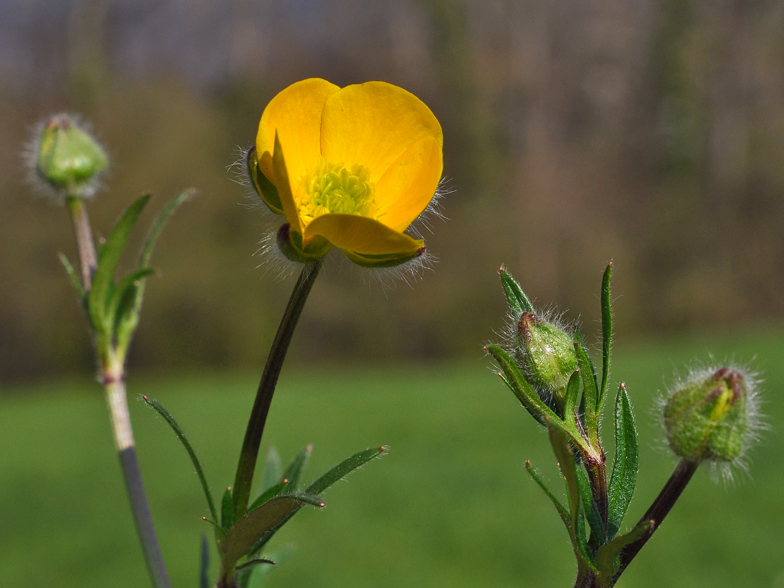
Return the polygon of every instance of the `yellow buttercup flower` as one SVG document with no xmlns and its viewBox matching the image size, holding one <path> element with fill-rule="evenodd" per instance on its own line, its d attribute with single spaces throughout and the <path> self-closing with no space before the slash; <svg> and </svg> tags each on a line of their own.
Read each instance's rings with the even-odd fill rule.
<svg viewBox="0 0 784 588">
<path fill-rule="evenodd" d="M 274 213 L 285 215 L 287 222 L 278 234 L 278 243 L 288 257 L 303 261 L 321 258 L 333 246 L 340 248 L 356 263 L 373 267 L 396 265 L 417 257 L 424 251 L 424 242 L 403 233 L 426 208 L 435 194 L 443 169 L 442 149 L 443 137 L 440 124 L 428 107 L 411 93 L 389 83 L 371 82 L 341 88 L 322 79 L 297 81 L 272 99 L 261 117 L 254 153 L 248 155 L 249 172 L 262 199 Z"/>
</svg>

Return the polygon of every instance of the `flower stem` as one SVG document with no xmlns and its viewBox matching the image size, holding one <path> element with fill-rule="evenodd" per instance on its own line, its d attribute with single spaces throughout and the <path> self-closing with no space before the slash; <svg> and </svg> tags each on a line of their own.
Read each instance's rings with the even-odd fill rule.
<svg viewBox="0 0 784 588">
<path fill-rule="evenodd" d="M 673 473 L 657 497 L 638 523 L 638 525 L 647 521 L 655 521 L 651 531 L 636 541 L 628 545 L 620 552 L 620 567 L 613 579 L 613 585 L 625 569 L 659 527 L 674 505 L 686 487 L 699 466 L 699 462 L 682 459 L 676 467 Z"/>
<path fill-rule="evenodd" d="M 89 292 L 91 285 L 92 277 L 97 267 L 97 257 L 88 216 L 83 199 L 76 197 L 66 197 L 67 205 L 70 211 L 77 243 L 82 275 L 82 280 L 85 292 Z"/>
<path fill-rule="evenodd" d="M 254 472 L 264 428 L 276 386 L 294 331 L 310 292 L 320 271 L 323 259 L 305 265 L 294 288 L 276 334 L 260 381 L 244 439 L 235 478 L 233 498 L 235 509 L 235 520 L 239 519 L 247 509 Z"/>
<path fill-rule="evenodd" d="M 122 370 L 104 373 L 104 383 L 111 420 L 115 444 L 119 457 L 133 516 L 149 572 L 155 588 L 170 588 L 170 583 L 155 532 L 152 518 L 144 489 L 137 457 L 128 408 L 126 392 Z"/>
</svg>

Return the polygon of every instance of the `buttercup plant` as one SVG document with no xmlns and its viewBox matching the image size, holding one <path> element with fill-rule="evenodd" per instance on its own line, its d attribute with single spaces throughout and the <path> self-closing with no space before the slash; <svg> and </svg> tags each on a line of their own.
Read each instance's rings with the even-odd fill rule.
<svg viewBox="0 0 784 588">
<path fill-rule="evenodd" d="M 737 464 L 755 439 L 759 423 L 756 381 L 735 366 L 696 371 L 676 386 L 662 403 L 664 425 L 671 450 L 682 459 L 658 496 L 637 523 L 627 533 L 619 533 L 636 487 L 638 467 L 638 438 L 631 404 L 625 384 L 621 383 L 615 400 L 614 421 L 616 451 L 609 482 L 600 428 L 602 412 L 610 384 L 612 321 L 610 285 L 613 266 L 611 262 L 604 273 L 601 291 L 602 329 L 601 379 L 591 359 L 578 326 L 571 335 L 564 327 L 539 318 L 524 291 L 504 267 L 499 271 L 512 322 L 508 346 L 489 345 L 485 348 L 502 370 L 497 374 L 536 420 L 548 429 L 550 442 L 568 491 L 565 504 L 550 490 L 528 460 L 524 466 L 552 502 L 568 531 L 577 563 L 576 588 L 610 588 L 664 520 L 702 462 Z"/>
<path fill-rule="evenodd" d="M 268 413 L 290 342 L 306 301 L 330 249 L 337 247 L 354 263 L 374 270 L 414 264 L 426 251 L 425 243 L 410 227 L 434 200 L 441 177 L 443 136 L 440 125 L 428 107 L 410 93 L 392 84 L 373 82 L 340 88 L 322 79 L 309 79 L 294 84 L 278 94 L 262 113 L 255 146 L 248 150 L 245 159 L 249 181 L 269 210 L 286 218 L 277 233 L 277 246 L 288 259 L 303 266 L 274 339 L 259 384 L 240 453 L 233 486 L 227 488 L 218 502 L 214 499 L 201 462 L 178 422 L 159 402 L 146 396 L 142 399 L 163 417 L 182 443 L 196 471 L 205 497 L 208 513 L 204 520 L 213 526 L 219 558 L 218 588 L 260 588 L 270 566 L 286 554 L 265 554 L 269 540 L 304 505 L 325 506 L 321 494 L 344 476 L 386 452 L 386 446 L 367 449 L 351 456 L 308 485 L 301 485 L 301 477 L 313 447 L 309 445 L 283 470 L 275 450 L 269 452 L 258 492 L 252 497 L 254 473 Z M 109 163 L 104 150 L 71 116 L 57 115 L 42 125 L 36 136 L 29 163 L 59 201 L 66 202 L 73 218 L 82 272 L 81 279 L 65 257 L 60 257 L 77 291 L 92 328 L 101 381 L 106 391 L 116 442 L 134 516 L 154 587 L 169 588 L 169 581 L 157 541 L 136 458 L 125 388 L 125 358 L 139 317 L 152 247 L 165 222 L 191 192 L 186 190 L 163 210 L 146 240 L 136 270 L 116 283 L 114 275 L 130 234 L 150 195 L 144 195 L 129 206 L 97 253 L 83 200 L 95 192 L 96 181 Z M 209 587 L 209 548 L 202 544 L 200 587 Z"/>
</svg>

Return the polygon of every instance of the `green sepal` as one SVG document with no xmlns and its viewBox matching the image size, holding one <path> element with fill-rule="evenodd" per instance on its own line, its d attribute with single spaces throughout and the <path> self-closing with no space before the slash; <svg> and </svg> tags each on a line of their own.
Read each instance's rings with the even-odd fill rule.
<svg viewBox="0 0 784 588">
<path fill-rule="evenodd" d="M 297 455 L 287 468 L 283 475 L 283 477 L 286 481 L 284 493 L 290 493 L 295 492 L 301 476 L 312 452 L 313 447 L 310 443 Z"/>
<path fill-rule="evenodd" d="M 261 485 L 261 492 L 262 494 L 274 485 L 278 484 L 282 477 L 282 470 L 280 458 L 278 452 L 274 447 L 270 447 L 267 452 L 264 469 L 262 474 Z"/>
<path fill-rule="evenodd" d="M 380 255 L 373 255 L 361 254 L 343 249 L 342 251 L 350 261 L 362 267 L 369 268 L 389 268 L 398 266 L 408 262 L 421 256 L 425 253 L 426 249 L 423 241 L 419 240 L 422 244 L 418 249 L 413 252 L 409 252 Z"/>
<path fill-rule="evenodd" d="M 199 588 L 210 588 L 209 576 L 208 576 L 210 556 L 209 546 L 206 535 L 202 534 L 200 544 L 200 565 L 199 584 Z"/>
<path fill-rule="evenodd" d="M 308 245 L 303 245 L 302 235 L 295 230 L 291 229 L 290 225 L 287 223 L 280 227 L 277 233 L 276 241 L 280 250 L 287 259 L 299 263 L 309 263 L 317 261 L 324 257 L 332 247 L 331 243 L 323 237 L 319 236 L 314 237 Z"/>
<path fill-rule="evenodd" d="M 58 253 L 58 257 L 68 276 L 71 283 L 75 289 L 82 305 L 85 306 L 86 302 L 85 291 L 79 277 L 67 257 L 62 253 Z"/>
<path fill-rule="evenodd" d="M 655 521 L 645 521 L 640 523 L 628 533 L 617 537 L 607 544 L 598 550 L 595 559 L 597 570 L 597 586 L 601 588 L 607 587 L 611 587 L 613 578 L 620 567 L 620 554 L 624 547 L 637 541 L 654 530 L 655 526 Z"/>
<path fill-rule="evenodd" d="M 505 267 L 500 267 L 499 274 L 501 280 L 503 289 L 509 305 L 513 312 L 513 316 L 518 317 L 524 312 L 534 313 L 533 306 L 517 281 L 512 276 Z"/>
<path fill-rule="evenodd" d="M 213 520 L 217 522 L 218 518 L 217 511 L 203 469 L 197 456 L 193 448 L 184 433 L 182 429 L 170 413 L 157 401 L 146 396 L 142 396 L 144 402 L 155 410 L 167 423 L 171 428 L 184 447 L 189 456 L 198 476 Z"/>
<path fill-rule="evenodd" d="M 253 551 L 254 545 L 268 533 L 277 529 L 305 504 L 310 504 L 322 508 L 324 504 L 320 497 L 304 494 L 293 494 L 274 498 L 258 508 L 243 515 L 227 532 L 219 546 L 223 570 L 232 569 L 240 558 Z"/>
<path fill-rule="evenodd" d="M 356 469 L 378 457 L 388 450 L 386 446 L 382 446 L 375 448 L 370 448 L 359 452 L 345 460 L 330 470 L 315 481 L 306 489 L 306 493 L 319 495 L 335 483 L 343 478 Z"/>
<path fill-rule="evenodd" d="M 587 472 L 582 468 L 576 468 L 578 486 L 583 508 L 591 530 L 591 540 L 596 542 L 599 546 L 604 545 L 607 541 L 607 531 L 604 524 L 597 504 L 593 495 L 589 478 Z"/>
<path fill-rule="evenodd" d="M 248 507 L 248 511 L 252 511 L 270 500 L 281 494 L 287 486 L 287 480 L 284 480 L 272 486 L 266 490 L 254 500 L 254 502 Z"/>
<path fill-rule="evenodd" d="M 105 337 L 111 337 L 112 317 L 107 313 L 113 286 L 113 280 L 116 269 L 131 232 L 140 214 L 151 197 L 148 193 L 139 198 L 127 208 L 114 227 L 106 242 L 101 249 L 96 270 L 93 276 L 88 302 L 88 310 L 93 328 L 98 335 Z"/>
<path fill-rule="evenodd" d="M 263 173 L 258 166 L 258 159 L 256 155 L 256 147 L 252 146 L 246 153 L 245 159 L 247 172 L 253 187 L 256 192 L 262 200 L 273 213 L 284 216 L 284 212 L 277 188 L 273 184 Z"/>
<path fill-rule="evenodd" d="M 616 447 L 613 468 L 608 488 L 608 534 L 610 538 L 614 537 L 618 530 L 634 494 L 638 469 L 638 438 L 632 409 L 625 385 L 621 384 L 616 398 L 615 409 L 615 441 Z"/>
<path fill-rule="evenodd" d="M 603 406 L 609 383 L 609 375 L 611 364 L 612 320 L 611 295 L 610 287 L 613 265 L 610 261 L 603 275 L 601 294 L 602 336 L 602 378 L 598 405 L 600 413 Z"/>
<path fill-rule="evenodd" d="M 221 507 L 221 526 L 225 533 L 227 533 L 234 523 L 234 504 L 230 487 L 225 490 L 222 498 Z"/>
</svg>

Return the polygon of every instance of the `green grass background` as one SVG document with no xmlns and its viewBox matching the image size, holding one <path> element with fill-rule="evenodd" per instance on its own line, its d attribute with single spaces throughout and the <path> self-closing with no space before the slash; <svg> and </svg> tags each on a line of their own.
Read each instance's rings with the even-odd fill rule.
<svg viewBox="0 0 784 588">
<path fill-rule="evenodd" d="M 284 369 L 264 441 L 277 447 L 285 461 L 311 441 L 316 446 L 305 479 L 309 481 L 351 453 L 366 447 L 389 443 L 391 452 L 327 491 L 325 510 L 304 509 L 278 535 L 274 545 L 296 544 L 294 555 L 270 576 L 269 586 L 328 587 L 570 587 L 575 573 L 567 535 L 551 505 L 522 469 L 529 458 L 554 488 L 560 488 L 546 436 L 491 371 L 479 352 L 474 360 L 410 367 L 307 367 L 304 363 Z M 130 517 L 100 389 L 94 381 L 76 380 L 6 388 L 0 400 L 0 581 L 5 586 L 136 587 L 149 585 Z M 709 354 L 749 363 L 764 375 L 765 412 L 771 427 L 753 454 L 750 477 L 741 472 L 731 487 L 713 483 L 706 471 L 699 472 L 664 525 L 626 573 L 619 587 L 784 587 L 784 453 L 779 424 L 784 413 L 784 330 L 774 328 L 737 335 L 726 333 L 697 338 L 619 345 L 611 381 L 627 381 L 641 433 L 640 478 L 627 523 L 637 519 L 660 489 L 675 463 L 663 446 L 653 412 L 655 395 L 678 367 Z M 141 393 L 156 398 L 176 416 L 200 454 L 215 495 L 231 481 L 258 374 L 205 374 L 176 377 L 130 376 L 129 390 L 142 470 L 174 587 L 196 587 L 200 533 L 211 531 L 200 518 L 208 512 L 187 456 L 164 422 L 135 398 Z M 604 425 L 610 438 L 611 421 Z"/>
</svg>

